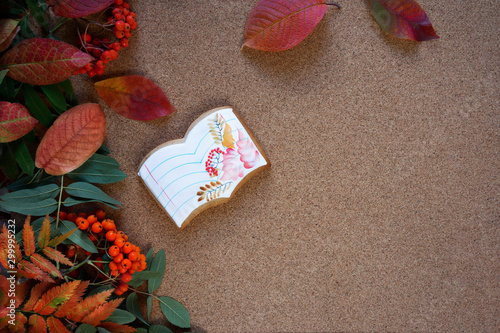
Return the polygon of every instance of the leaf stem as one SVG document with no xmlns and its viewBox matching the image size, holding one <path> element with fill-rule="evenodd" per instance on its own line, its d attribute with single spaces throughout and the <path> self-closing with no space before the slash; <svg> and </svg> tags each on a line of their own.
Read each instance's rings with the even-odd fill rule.
<svg viewBox="0 0 500 333">
<path fill-rule="evenodd" d="M 324 3 L 327 5 L 335 6 L 339 8 L 340 10 L 342 7 L 340 5 L 334 2 L 330 3 Z"/>
<path fill-rule="evenodd" d="M 56 228 L 57 230 L 60 219 L 59 217 L 60 213 L 60 210 L 62 201 L 62 193 L 64 188 L 63 184 L 64 182 L 64 175 L 62 175 L 61 178 L 61 184 L 59 198 L 58 202 L 58 206 L 56 220 Z"/>
<path fill-rule="evenodd" d="M 56 25 L 50 32 L 52 34 L 57 30 L 64 24 L 70 20 L 71 20 L 71 18 L 67 18 L 66 17 L 62 18 L 58 21 Z"/>
</svg>

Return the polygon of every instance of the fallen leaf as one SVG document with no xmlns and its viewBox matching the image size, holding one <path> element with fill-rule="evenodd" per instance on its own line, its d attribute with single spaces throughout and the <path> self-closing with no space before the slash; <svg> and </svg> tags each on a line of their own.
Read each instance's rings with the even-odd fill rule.
<svg viewBox="0 0 500 333">
<path fill-rule="evenodd" d="M 80 1 L 72 0 L 47 0 L 46 3 L 51 6 L 54 13 L 59 16 L 71 18 L 83 17 L 100 11 L 103 9 L 107 8 L 110 4 L 114 3 L 114 0 L 78 0 Z"/>
<path fill-rule="evenodd" d="M 164 92 L 152 81 L 144 77 L 135 75 L 131 75 L 108 79 L 95 83 L 95 89 L 108 106 L 116 112 L 127 118 L 142 121 L 151 120 L 168 115 L 175 111 Z"/>
<path fill-rule="evenodd" d="M 89 54 L 82 52 L 77 48 L 69 44 L 56 40 L 44 38 L 31 38 L 21 42 L 5 53 L 0 59 L 0 68 L 9 68 L 8 76 L 18 81 L 35 85 L 46 85 L 58 83 L 67 79 L 75 73 L 75 71 L 84 66 L 93 59 Z"/>
<path fill-rule="evenodd" d="M 252 168 L 258 163 L 260 159 L 260 155 L 257 149 L 253 143 L 251 139 L 244 137 L 242 131 L 238 130 L 239 135 L 239 139 L 236 144 L 238 147 L 237 151 L 241 155 L 240 158 L 241 162 L 244 162 L 244 167 L 248 169 Z"/>
<path fill-rule="evenodd" d="M 31 131 L 38 122 L 35 118 L 31 116 L 27 108 L 20 104 L 1 101 L 0 104 L 0 142 L 10 142 L 19 139 Z"/>
<path fill-rule="evenodd" d="M 11 19 L 0 19 L 0 52 L 1 52 L 7 49 L 10 45 L 12 41 L 20 30 L 20 26 L 19 28 L 18 25 L 20 21 L 19 20 Z"/>
<path fill-rule="evenodd" d="M 239 178 L 244 176 L 244 171 L 243 166 L 240 160 L 240 156 L 235 149 L 229 148 L 223 154 L 223 165 L 222 170 L 223 174 L 220 180 L 222 181 L 231 180 L 235 181 Z"/>
<path fill-rule="evenodd" d="M 260 0 L 250 13 L 247 19 L 244 36 L 245 41 L 243 45 L 252 48 L 265 51 L 281 51 L 289 49 L 298 44 L 310 34 L 323 17 L 326 11 L 327 7 L 324 0 Z"/>
<path fill-rule="evenodd" d="M 47 173 L 51 175 L 61 175 L 72 171 L 80 166 L 97 151 L 103 142 L 106 128 L 106 120 L 105 115 L 101 108 L 98 104 L 89 103 L 77 106 L 63 113 L 47 131 L 45 135 L 41 141 L 36 153 L 35 165 L 39 168 L 44 168 Z"/>
<path fill-rule="evenodd" d="M 369 0 L 369 5 L 373 16 L 382 29 L 392 36 L 402 39 L 406 39 L 418 41 L 425 41 L 439 38 L 425 12 L 415 0 Z"/>
</svg>

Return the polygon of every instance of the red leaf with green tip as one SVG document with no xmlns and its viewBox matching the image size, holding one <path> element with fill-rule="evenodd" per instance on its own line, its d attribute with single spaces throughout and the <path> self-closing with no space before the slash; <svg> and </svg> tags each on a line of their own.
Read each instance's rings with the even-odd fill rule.
<svg viewBox="0 0 500 333">
<path fill-rule="evenodd" d="M 69 172 L 79 167 L 91 156 L 97 151 L 103 142 L 106 128 L 106 120 L 105 115 L 101 108 L 98 104 L 89 103 L 77 106 L 67 111 L 60 116 L 49 129 L 46 133 L 37 149 L 35 163 L 38 168 L 44 168 L 47 173 L 51 175 L 61 175 Z"/>
<path fill-rule="evenodd" d="M 58 83 L 67 79 L 73 75 L 77 70 L 84 66 L 93 59 L 90 55 L 69 44 L 56 40 L 44 38 L 32 38 L 23 41 L 5 53 L 0 59 L 0 68 L 9 68 L 8 76 L 20 82 L 38 85 L 46 85 Z"/>
<path fill-rule="evenodd" d="M 7 49 L 10 45 L 12 41 L 20 30 L 20 26 L 19 28 L 18 25 L 20 21 L 19 20 L 9 19 L 0 19 L 0 52 L 1 52 Z"/>
<path fill-rule="evenodd" d="M 2 101 L 0 104 L 0 142 L 11 142 L 24 136 L 32 130 L 38 121 L 33 117 L 31 115 L 26 107 L 17 103 L 11 103 Z"/>
<path fill-rule="evenodd" d="M 374 17 L 382 29 L 391 35 L 398 38 L 419 41 L 425 41 L 439 38 L 425 12 L 415 0 L 369 0 L 369 6 Z"/>
<path fill-rule="evenodd" d="M 108 106 L 121 115 L 130 119 L 145 121 L 154 119 L 168 115 L 175 111 L 164 92 L 152 81 L 144 77 L 135 75 L 131 75 L 108 79 L 95 83 L 95 89 Z"/>
<path fill-rule="evenodd" d="M 64 17 L 73 18 L 81 17 L 95 13 L 100 11 L 106 8 L 111 4 L 115 2 L 114 0 L 78 0 L 80 1 L 72 0 L 47 0 L 46 3 L 51 6 L 53 11 L 56 15 Z"/>
<path fill-rule="evenodd" d="M 244 36 L 245 40 L 243 45 L 252 48 L 265 51 L 281 51 L 289 49 L 298 44 L 310 34 L 323 17 L 326 11 L 327 7 L 324 0 L 260 0 L 250 13 L 247 19 Z"/>
<path fill-rule="evenodd" d="M 34 306 L 33 311 L 39 314 L 44 315 L 48 315 L 54 312 L 58 306 L 68 301 L 74 293 L 76 288 L 82 282 L 78 280 L 73 281 L 65 283 L 58 286 L 53 287 L 44 294 Z"/>
</svg>

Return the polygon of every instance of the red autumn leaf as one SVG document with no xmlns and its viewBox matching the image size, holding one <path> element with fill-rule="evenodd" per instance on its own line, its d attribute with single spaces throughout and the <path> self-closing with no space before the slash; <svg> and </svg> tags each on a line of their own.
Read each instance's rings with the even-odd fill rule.
<svg viewBox="0 0 500 333">
<path fill-rule="evenodd" d="M 71 331 L 67 330 L 63 323 L 58 319 L 52 316 L 51 316 L 47 318 L 47 324 L 50 333 L 71 333 Z"/>
<path fill-rule="evenodd" d="M 46 292 L 38 302 L 34 305 L 33 311 L 39 314 L 44 315 L 48 315 L 54 312 L 59 305 L 64 303 L 69 300 L 74 293 L 76 288 L 80 283 L 79 279 L 74 281 L 65 283 L 61 285 L 52 288 Z"/>
<path fill-rule="evenodd" d="M 4 54 L 0 59 L 0 68 L 9 68 L 8 76 L 20 82 L 38 85 L 46 85 L 58 83 L 67 79 L 73 75 L 76 71 L 86 64 L 94 58 L 88 54 L 69 44 L 52 39 L 42 38 L 31 38 L 21 42 Z"/>
<path fill-rule="evenodd" d="M 73 321 L 80 322 L 82 318 L 88 315 L 92 311 L 100 305 L 105 303 L 107 298 L 111 296 L 113 290 L 107 290 L 100 293 L 87 297 L 83 300 L 75 307 L 74 311 L 72 311 L 67 314 L 67 318 Z"/>
<path fill-rule="evenodd" d="M 119 298 L 103 304 L 97 308 L 87 316 L 82 319 L 82 323 L 85 323 L 93 326 L 97 326 L 103 321 L 109 317 L 120 304 L 123 300 L 123 298 Z"/>
<path fill-rule="evenodd" d="M 112 109 L 123 116 L 131 119 L 144 121 L 151 120 L 168 115 L 175 111 L 164 92 L 154 83 L 150 80 L 144 77 L 135 75 L 126 76 L 108 79 L 95 83 L 95 88 L 100 96 L 106 103 Z"/>
<path fill-rule="evenodd" d="M 415 0 L 369 0 L 369 4 L 372 14 L 382 29 L 391 35 L 401 39 L 408 39 L 418 41 L 425 41 L 439 38 L 425 12 Z"/>
<path fill-rule="evenodd" d="M 25 333 L 25 324 L 27 323 L 27 319 L 25 315 L 24 314 L 20 312 L 16 312 L 14 324 L 13 325 L 9 325 L 9 332 L 14 333 Z"/>
<path fill-rule="evenodd" d="M 10 300 L 8 296 L 9 291 L 10 287 L 10 283 L 4 275 L 0 275 L 0 308 L 5 307 Z"/>
<path fill-rule="evenodd" d="M 71 297 L 68 301 L 60 306 L 54 314 L 54 316 L 61 317 L 61 318 L 66 316 L 71 312 L 75 311 L 75 308 L 81 300 L 90 282 L 91 281 L 81 281 L 81 282 L 75 290 L 74 294 Z"/>
<path fill-rule="evenodd" d="M 38 315 L 34 314 L 32 315 L 31 315 L 28 322 L 30 326 L 29 325 L 29 329 L 28 333 L 46 333 L 47 331 L 46 324 L 44 318 Z"/>
<path fill-rule="evenodd" d="M 44 254 L 49 258 L 55 261 L 69 266 L 73 266 L 73 264 L 64 254 L 59 251 L 55 249 L 50 247 L 47 247 L 43 249 Z"/>
<path fill-rule="evenodd" d="M 61 175 L 69 172 L 81 166 L 86 160 L 96 152 L 103 142 L 106 128 L 106 120 L 105 115 L 101 108 L 98 104 L 89 103 L 77 106 L 67 111 L 60 116 L 48 130 L 41 141 L 36 153 L 35 165 L 39 168 L 44 168 L 47 173 L 51 175 Z"/>
<path fill-rule="evenodd" d="M 2 52 L 8 48 L 20 29 L 18 25 L 20 21 L 19 20 L 11 19 L 0 19 L 0 52 Z"/>
<path fill-rule="evenodd" d="M 48 274 L 44 272 L 38 267 L 32 263 L 25 260 L 21 260 L 23 261 L 19 262 L 17 271 L 20 276 L 22 276 L 26 277 L 30 279 L 35 279 L 41 281 L 49 282 L 53 283 L 55 282 Z"/>
<path fill-rule="evenodd" d="M 62 276 L 58 269 L 51 262 L 40 255 L 34 252 L 31 256 L 31 262 L 44 271 L 48 273 L 52 276 L 56 276 L 62 278 Z"/>
<path fill-rule="evenodd" d="M 54 286 L 50 283 L 46 282 L 41 282 L 36 285 L 36 286 L 32 288 L 30 297 L 28 301 L 26 303 L 23 308 L 23 311 L 32 311 L 33 307 L 39 299 L 41 295 L 45 293 L 51 286 Z"/>
<path fill-rule="evenodd" d="M 18 308 L 24 301 L 26 296 L 32 285 L 31 281 L 27 281 L 16 285 L 16 292 L 14 297 L 15 299 L 15 307 Z"/>
<path fill-rule="evenodd" d="M 38 121 L 33 117 L 30 114 L 27 108 L 21 104 L 2 101 L 0 103 L 0 142 L 10 142 L 20 138 L 32 130 Z"/>
<path fill-rule="evenodd" d="M 25 221 L 25 222 L 22 235 L 24 247 L 24 251 L 27 256 L 29 256 L 35 252 L 35 237 L 32 226 L 30 224 L 30 217 L 29 215 Z"/>
<path fill-rule="evenodd" d="M 56 15 L 64 17 L 73 18 L 81 17 L 92 14 L 98 12 L 107 7 L 115 1 L 113 0 L 82 0 L 78 1 L 74 0 L 47 0 L 46 3 L 51 6 L 53 11 Z"/>
<path fill-rule="evenodd" d="M 289 49 L 298 44 L 310 34 L 323 17 L 326 11 L 327 7 L 324 0 L 260 0 L 250 13 L 247 19 L 244 36 L 245 41 L 243 45 L 252 48 L 265 51 L 281 51 Z"/>
</svg>

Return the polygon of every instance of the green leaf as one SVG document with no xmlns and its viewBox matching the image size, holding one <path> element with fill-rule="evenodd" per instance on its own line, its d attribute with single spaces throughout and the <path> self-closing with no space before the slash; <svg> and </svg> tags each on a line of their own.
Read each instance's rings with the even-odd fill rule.
<svg viewBox="0 0 500 333">
<path fill-rule="evenodd" d="M 128 283 L 130 287 L 136 288 L 145 282 L 146 280 L 154 278 L 161 278 L 163 275 L 163 273 L 157 272 L 145 271 L 141 271 L 143 272 L 137 272 L 132 275 L 132 280 Z"/>
<path fill-rule="evenodd" d="M 61 203 L 66 207 L 70 207 L 79 204 L 87 203 L 92 202 L 99 202 L 105 204 L 114 209 L 118 209 L 119 208 L 115 206 L 103 201 L 90 199 L 80 199 L 69 197 L 68 197 Z"/>
<path fill-rule="evenodd" d="M 166 258 L 164 250 L 162 249 L 157 253 L 152 262 L 150 271 L 153 272 L 158 272 L 162 274 L 163 275 L 159 278 L 154 278 L 149 280 L 148 283 L 148 290 L 150 294 L 151 294 L 158 289 L 162 282 L 163 276 L 164 270 L 165 272 L 166 262 Z"/>
<path fill-rule="evenodd" d="M 166 327 L 162 325 L 153 325 L 149 327 L 149 333 L 172 333 L 172 331 Z"/>
<path fill-rule="evenodd" d="M 110 153 L 109 149 L 108 149 L 103 143 L 99 149 L 98 149 L 97 153 L 100 154 L 105 155 L 109 155 Z"/>
<path fill-rule="evenodd" d="M 82 324 L 76 329 L 75 333 L 93 333 L 97 332 L 97 331 L 95 327 L 88 324 Z"/>
<path fill-rule="evenodd" d="M 9 149 L 12 151 L 18 164 L 26 175 L 32 176 L 35 167 L 34 162 L 25 144 L 22 139 L 18 139 L 8 144 Z"/>
<path fill-rule="evenodd" d="M 72 180 L 92 183 L 105 184 L 117 182 L 122 180 L 128 176 L 118 169 L 119 163 L 114 159 L 108 156 L 98 154 L 94 154 L 81 166 L 75 170 L 67 174 Z"/>
<path fill-rule="evenodd" d="M 5 77 L 0 85 L 0 99 L 3 101 L 15 102 L 16 93 L 16 89 L 15 84 L 17 82 L 9 77 Z"/>
<path fill-rule="evenodd" d="M 147 318 L 148 322 L 150 321 L 150 317 L 152 308 L 152 300 L 153 300 L 152 296 L 148 296 L 147 301 Z"/>
<path fill-rule="evenodd" d="M 24 189 L 31 189 L 42 186 L 54 183 L 60 176 L 54 176 L 41 172 L 34 181 L 32 176 L 26 176 L 21 178 L 6 187 L 11 191 L 18 191 Z"/>
<path fill-rule="evenodd" d="M 97 327 L 98 332 L 101 333 L 112 333 L 106 329 L 101 327 Z"/>
<path fill-rule="evenodd" d="M 136 317 L 131 312 L 120 309 L 115 309 L 113 313 L 105 320 L 121 324 L 125 324 L 130 323 L 134 321 Z"/>
<path fill-rule="evenodd" d="M 91 240 L 90 240 L 88 235 L 83 232 L 78 228 L 72 235 L 67 238 L 76 244 L 80 246 L 85 250 L 92 253 L 96 253 L 99 252 Z M 62 220 L 59 228 L 63 234 L 73 230 L 76 226 L 72 221 Z"/>
<path fill-rule="evenodd" d="M 136 331 L 136 333 L 148 333 L 148 330 L 144 328 L 137 328 Z"/>
<path fill-rule="evenodd" d="M 45 9 L 42 5 L 42 4 L 35 0 L 26 0 L 26 2 L 31 13 L 39 25 L 42 27 L 47 31 L 49 30 L 48 27 L 48 23 L 46 18 L 45 17 L 44 13 Z"/>
<path fill-rule="evenodd" d="M 146 257 L 146 262 L 147 266 L 146 270 L 149 271 L 151 269 L 151 265 L 153 257 L 153 248 L 151 248 L 148 252 L 145 257 Z"/>
<path fill-rule="evenodd" d="M 5 175 L 8 179 L 16 179 L 19 175 L 19 173 L 16 161 L 14 156 L 8 148 L 6 144 L 2 144 L 0 147 L 2 147 L 2 153 L 0 159 L 0 165 Z"/>
<path fill-rule="evenodd" d="M 121 205 L 120 202 L 110 197 L 105 193 L 101 190 L 95 186 L 88 183 L 82 182 L 75 182 L 66 187 L 66 192 L 70 195 L 82 198 L 96 200 L 114 205 Z"/>
<path fill-rule="evenodd" d="M 0 196 L 0 199 L 7 202 L 14 201 L 17 203 L 35 203 L 45 199 L 54 198 L 59 194 L 60 187 L 55 184 L 51 184 L 47 185 L 41 186 L 31 189 L 28 189 L 11 192 Z"/>
<path fill-rule="evenodd" d="M 40 86 L 42 90 L 47 97 L 49 101 L 56 111 L 61 114 L 62 113 L 67 110 L 67 104 L 63 94 L 57 85 L 58 84 L 54 84 L 50 85 Z"/>
<path fill-rule="evenodd" d="M 25 100 L 26 105 L 35 118 L 41 122 L 47 128 L 51 126 L 54 121 L 56 117 L 55 116 L 46 105 L 42 99 L 31 85 L 27 84 L 23 84 L 22 90 Z"/>
<path fill-rule="evenodd" d="M 11 201 L 5 202 L 0 202 L 0 207 L 6 210 L 11 212 L 15 212 L 26 215 L 39 216 L 43 216 L 50 213 L 54 212 L 57 208 L 58 204 L 56 200 L 52 199 L 46 199 L 36 202 L 17 202 Z"/>
<path fill-rule="evenodd" d="M 126 303 L 126 307 L 129 312 L 129 313 L 133 314 L 135 320 L 135 317 L 147 325 L 149 323 L 145 321 L 141 313 L 139 305 L 138 298 L 137 294 L 134 292 L 127 297 Z"/>
<path fill-rule="evenodd" d="M 1 70 L 0 73 L 0 84 L 1 84 L 4 78 L 9 70 L 10 69 L 3 69 L 5 70 Z"/>
<path fill-rule="evenodd" d="M 61 90 L 68 94 L 74 94 L 74 90 L 71 81 L 68 79 L 65 80 L 57 84 Z"/>
<path fill-rule="evenodd" d="M 188 312 L 186 308 L 179 302 L 172 298 L 164 296 L 159 297 L 160 307 L 164 315 L 168 321 L 177 326 L 183 328 L 190 328 L 190 317 Z"/>
</svg>

